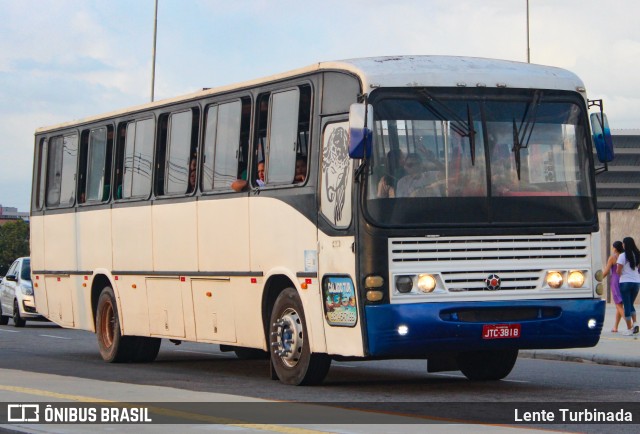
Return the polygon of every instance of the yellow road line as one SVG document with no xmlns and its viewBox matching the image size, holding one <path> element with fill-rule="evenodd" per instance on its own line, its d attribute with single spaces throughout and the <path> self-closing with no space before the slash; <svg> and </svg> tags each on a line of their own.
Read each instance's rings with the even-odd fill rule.
<svg viewBox="0 0 640 434">
<path fill-rule="evenodd" d="M 257 424 L 245 423 L 239 420 L 209 416 L 205 415 L 151 406 L 147 407 L 150 413 L 212 424 L 222 424 L 236 427 L 282 433 L 287 434 L 324 434 L 328 431 L 322 431 L 268 424 Z M 103 399 L 92 397 L 58 393 L 45 390 L 15 386 L 0 385 L 0 390 L 38 396 L 82 402 L 95 403 L 107 403 L 115 406 L 132 408 L 136 407 L 135 403 L 129 403 L 125 404 L 117 401 Z"/>
</svg>

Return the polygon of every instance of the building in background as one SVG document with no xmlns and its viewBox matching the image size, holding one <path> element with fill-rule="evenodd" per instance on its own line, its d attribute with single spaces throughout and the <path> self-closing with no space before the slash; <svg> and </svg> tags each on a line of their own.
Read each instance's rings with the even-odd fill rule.
<svg viewBox="0 0 640 434">
<path fill-rule="evenodd" d="M 607 171 L 596 176 L 597 193 L 599 210 L 640 210 L 640 129 L 632 129 L 630 130 L 613 130 L 612 132 L 615 149 L 615 158 L 613 162 L 609 163 Z"/>
<path fill-rule="evenodd" d="M 8 222 L 14 221 L 20 219 L 27 221 L 29 221 L 29 212 L 20 212 L 14 207 L 5 207 L 0 204 L 0 226 Z"/>
</svg>

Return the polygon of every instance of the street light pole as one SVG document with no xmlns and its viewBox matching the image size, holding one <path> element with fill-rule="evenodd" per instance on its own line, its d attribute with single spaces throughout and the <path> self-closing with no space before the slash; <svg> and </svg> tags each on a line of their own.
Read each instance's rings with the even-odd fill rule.
<svg viewBox="0 0 640 434">
<path fill-rule="evenodd" d="M 158 0 L 155 0 L 154 23 L 153 47 L 152 54 L 152 63 L 151 86 L 151 102 L 155 101 L 154 100 L 155 76 L 156 51 L 157 26 L 157 20 Z"/>
<path fill-rule="evenodd" d="M 530 42 L 529 33 L 530 35 L 529 26 L 529 0 L 526 0 L 526 17 L 527 23 L 526 21 L 527 41 L 527 63 L 530 63 Z"/>
</svg>

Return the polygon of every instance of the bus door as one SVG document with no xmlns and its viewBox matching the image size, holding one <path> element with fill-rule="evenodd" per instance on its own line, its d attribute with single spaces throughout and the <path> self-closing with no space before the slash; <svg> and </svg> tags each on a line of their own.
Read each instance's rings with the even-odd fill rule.
<svg viewBox="0 0 640 434">
<path fill-rule="evenodd" d="M 320 169 L 320 203 L 318 231 L 318 275 L 321 285 L 327 353 L 349 356 L 363 355 L 363 345 L 359 318 L 358 303 L 354 280 L 355 272 L 354 236 L 352 228 L 353 222 L 352 196 L 354 163 L 348 156 L 348 121 L 341 119 L 329 120 L 323 124 Z"/>
</svg>

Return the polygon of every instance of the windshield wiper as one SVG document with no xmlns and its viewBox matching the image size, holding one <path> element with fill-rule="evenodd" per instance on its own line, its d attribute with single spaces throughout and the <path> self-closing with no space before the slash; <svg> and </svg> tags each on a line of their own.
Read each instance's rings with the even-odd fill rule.
<svg viewBox="0 0 640 434">
<path fill-rule="evenodd" d="M 513 151 L 515 155 L 516 168 L 518 180 L 521 180 L 521 157 L 520 153 L 521 149 L 527 149 L 536 122 L 537 112 L 542 96 L 542 91 L 535 91 L 532 100 L 528 103 L 519 127 L 516 124 L 515 117 L 513 120 Z"/>
<path fill-rule="evenodd" d="M 420 89 L 419 94 L 424 97 L 421 101 L 439 120 L 446 122 L 450 122 L 451 129 L 453 129 L 456 133 L 462 137 L 469 137 L 470 153 L 472 165 L 475 165 L 475 138 L 476 132 L 473 128 L 473 119 L 469 105 L 467 103 L 467 121 L 466 121 L 460 117 L 444 103 L 432 95 L 424 89 Z"/>
</svg>

